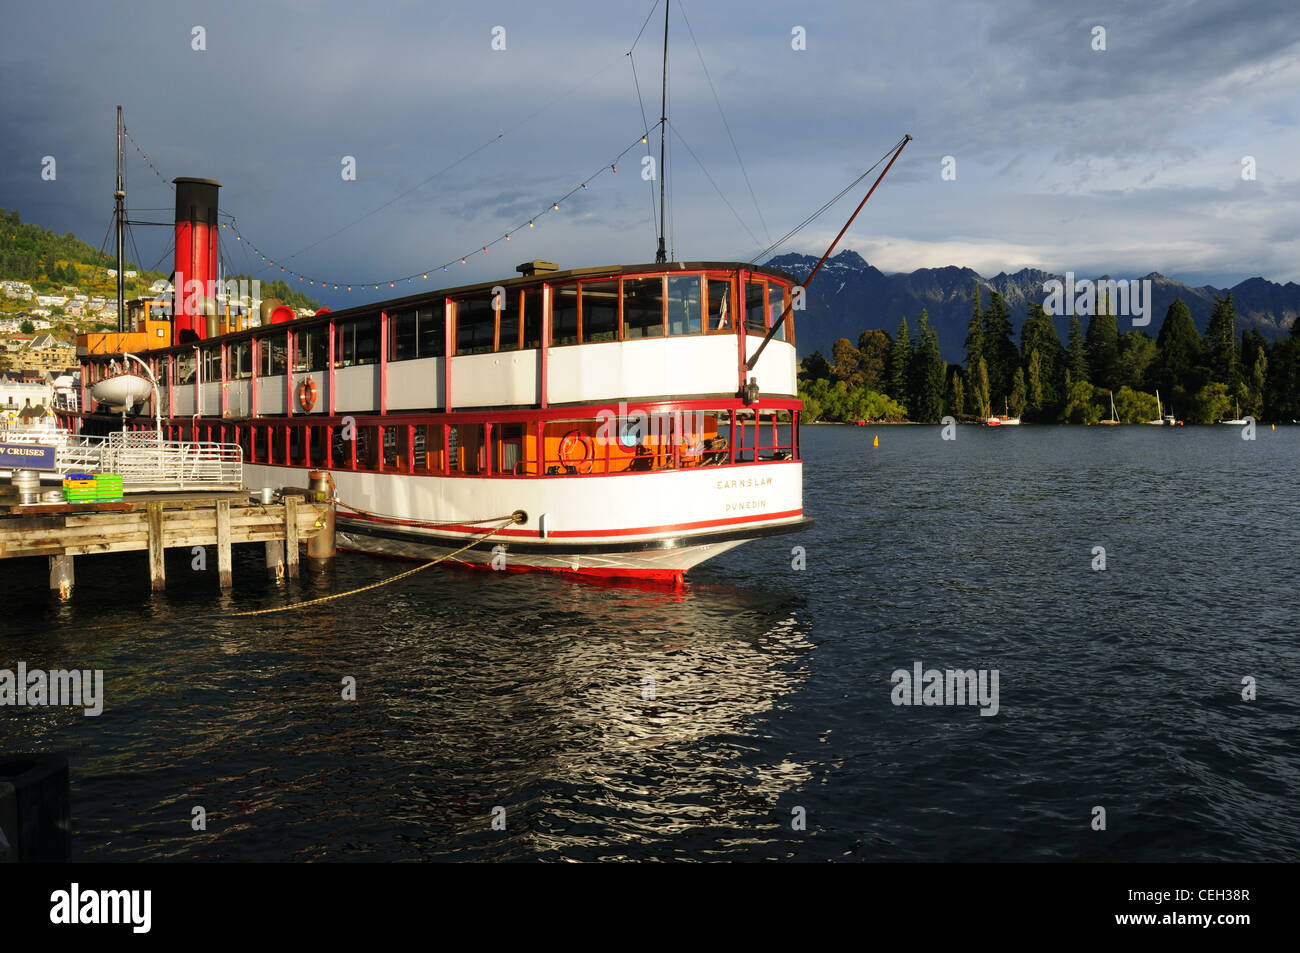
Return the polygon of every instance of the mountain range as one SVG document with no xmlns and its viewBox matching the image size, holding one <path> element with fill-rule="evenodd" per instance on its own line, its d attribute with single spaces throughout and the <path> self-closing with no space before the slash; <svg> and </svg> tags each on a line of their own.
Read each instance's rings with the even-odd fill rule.
<svg viewBox="0 0 1300 953">
<path fill-rule="evenodd" d="M 805 311 L 796 315 L 798 354 L 802 357 L 817 351 L 830 358 L 833 343 L 842 336 L 855 344 L 862 331 L 879 327 L 894 335 L 900 319 L 906 315 L 913 336 L 923 307 L 938 333 L 944 359 L 952 364 L 964 361 L 964 343 L 972 310 L 972 290 L 979 284 L 982 304 L 987 308 L 991 291 L 998 291 L 1006 301 L 1017 336 L 1026 316 L 1026 303 L 1045 301 L 1044 282 L 1065 277 L 1034 268 L 987 278 L 967 267 L 924 268 L 908 273 L 885 274 L 853 251 L 845 250 L 830 258 L 807 291 Z M 1154 272 L 1140 277 L 1151 280 L 1150 324 L 1140 329 L 1156 337 L 1169 305 L 1178 297 L 1186 303 L 1198 327 L 1203 333 L 1216 297 L 1232 292 L 1240 330 L 1257 327 L 1268 340 L 1288 332 L 1300 313 L 1300 285 L 1290 281 L 1284 285 L 1253 276 L 1230 288 L 1194 287 Z M 771 258 L 766 264 L 804 279 L 816 264 L 817 257 L 792 253 Z M 1053 318 L 1063 345 L 1068 341 L 1069 315 Z M 1135 328 L 1128 317 L 1117 319 L 1121 333 Z M 1080 317 L 1086 330 L 1089 317 Z"/>
</svg>

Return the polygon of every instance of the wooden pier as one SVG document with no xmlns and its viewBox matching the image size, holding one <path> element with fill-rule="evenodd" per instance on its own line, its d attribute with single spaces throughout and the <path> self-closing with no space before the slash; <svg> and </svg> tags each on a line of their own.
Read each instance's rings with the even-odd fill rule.
<svg viewBox="0 0 1300 953">
<path fill-rule="evenodd" d="M 50 562 L 50 587 L 66 599 L 72 594 L 75 556 L 147 550 L 152 590 L 165 590 L 165 549 L 173 548 L 216 547 L 218 584 L 224 589 L 233 586 L 231 546 L 244 543 L 265 543 L 267 573 L 275 580 L 299 576 L 299 544 L 307 544 L 309 561 L 318 568 L 326 568 L 334 556 L 334 507 L 320 491 L 284 489 L 279 502 L 267 504 L 251 500 L 248 492 L 135 494 L 118 503 L 59 503 L 16 505 L 7 487 L 0 488 L 0 558 L 46 556 Z"/>
</svg>

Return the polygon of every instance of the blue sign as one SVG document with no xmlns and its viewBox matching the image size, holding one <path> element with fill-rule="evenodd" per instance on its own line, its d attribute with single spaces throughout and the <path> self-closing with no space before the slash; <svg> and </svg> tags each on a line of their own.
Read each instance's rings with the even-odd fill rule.
<svg viewBox="0 0 1300 953">
<path fill-rule="evenodd" d="M 24 469 L 53 470 L 55 466 L 55 448 L 28 444 L 0 444 L 0 469 Z"/>
</svg>

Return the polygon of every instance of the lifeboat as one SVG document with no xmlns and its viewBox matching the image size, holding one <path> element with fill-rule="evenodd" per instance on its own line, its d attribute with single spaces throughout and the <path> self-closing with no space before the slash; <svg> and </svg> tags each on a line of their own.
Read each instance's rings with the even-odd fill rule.
<svg viewBox="0 0 1300 953">
<path fill-rule="evenodd" d="M 148 400 L 152 393 L 154 387 L 147 378 L 137 374 L 124 372 L 100 380 L 90 387 L 89 394 L 97 402 L 107 406 L 116 412 L 128 410 Z"/>
</svg>

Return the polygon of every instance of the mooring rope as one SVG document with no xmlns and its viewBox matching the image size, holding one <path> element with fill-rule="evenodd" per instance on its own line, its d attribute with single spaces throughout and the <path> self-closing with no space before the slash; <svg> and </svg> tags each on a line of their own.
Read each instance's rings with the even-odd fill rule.
<svg viewBox="0 0 1300 953">
<path fill-rule="evenodd" d="M 429 528 L 435 528 L 461 526 L 469 526 L 482 523 L 488 523 L 515 518 L 513 513 L 510 517 L 502 516 L 482 519 L 441 522 L 433 522 L 395 515 L 378 513 L 348 504 L 336 497 L 331 500 L 337 507 L 380 520 L 386 520 L 407 525 Z"/>
<path fill-rule="evenodd" d="M 303 608 L 328 602 L 376 589 L 416 574 L 462 553 L 494 535 L 512 524 L 523 521 L 521 512 L 517 511 L 497 526 L 471 541 L 461 548 L 416 567 L 375 583 L 338 593 L 281 607 L 232 613 L 229 617 L 245 617 L 266 615 Z"/>
</svg>

